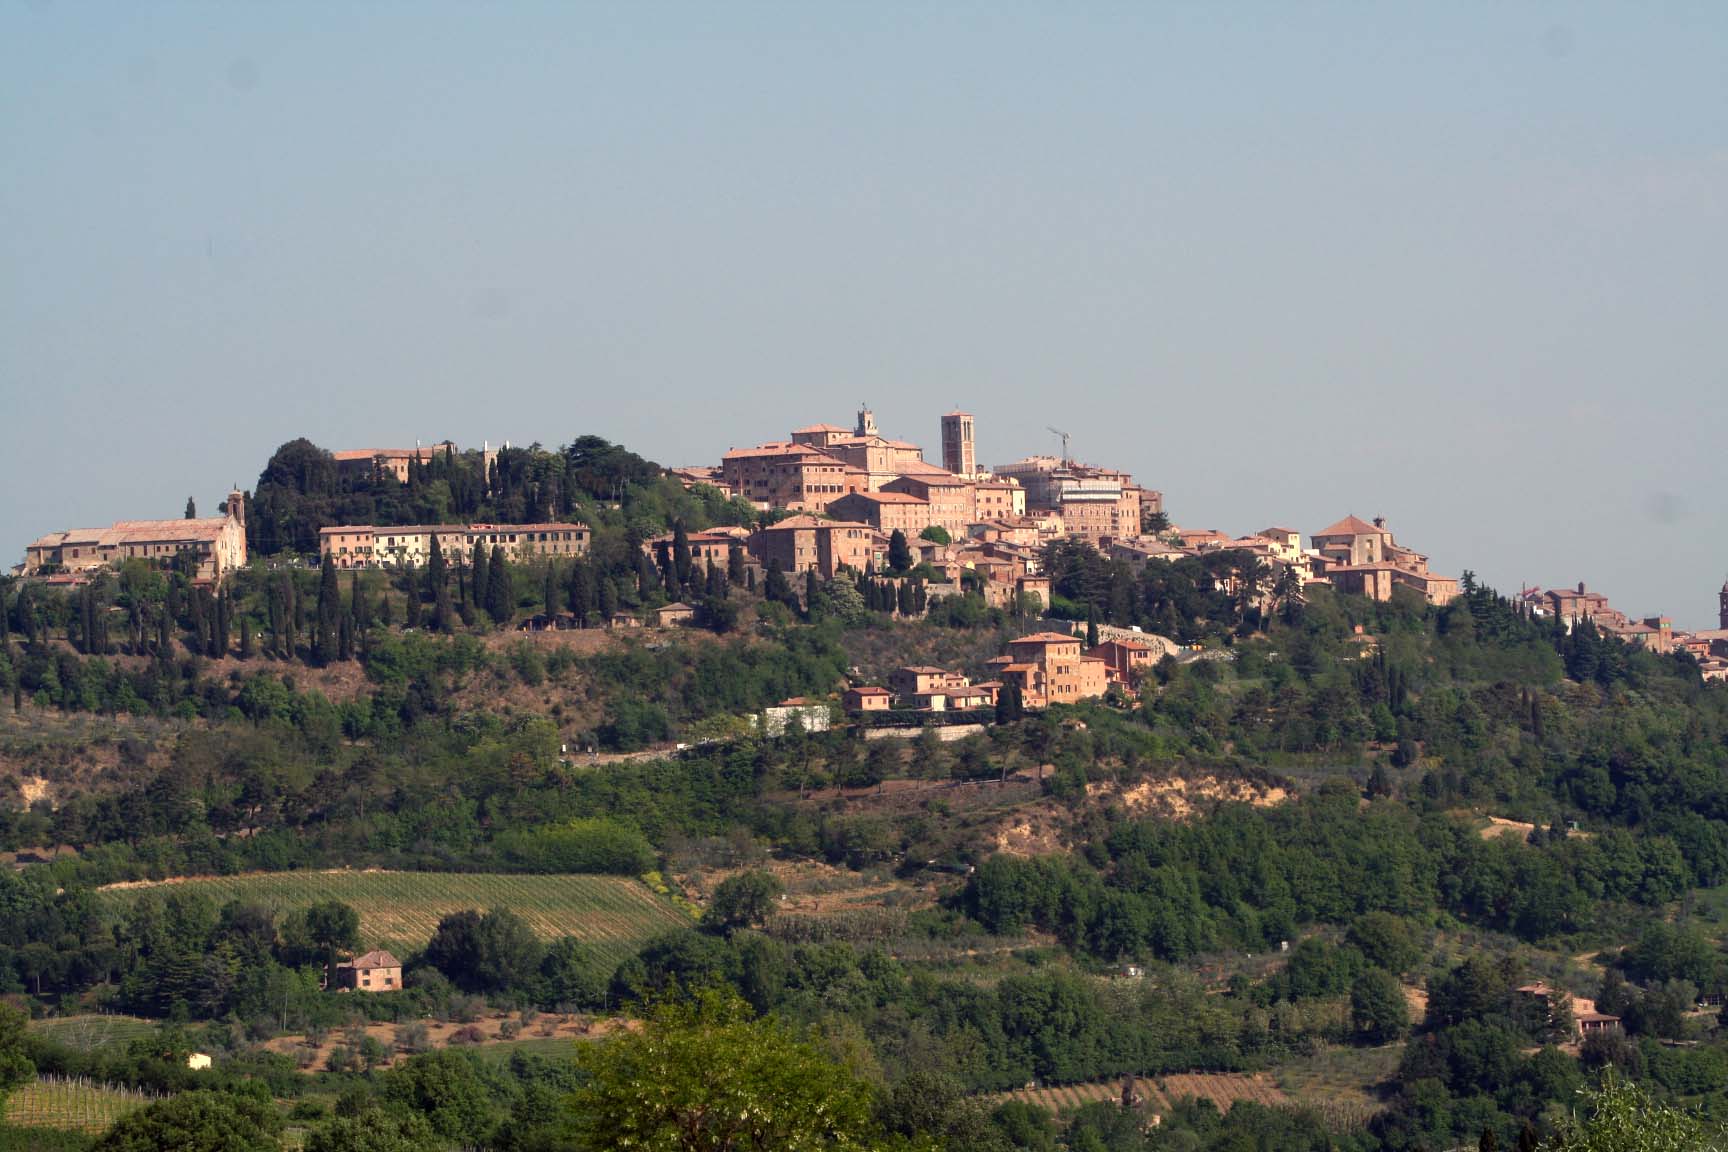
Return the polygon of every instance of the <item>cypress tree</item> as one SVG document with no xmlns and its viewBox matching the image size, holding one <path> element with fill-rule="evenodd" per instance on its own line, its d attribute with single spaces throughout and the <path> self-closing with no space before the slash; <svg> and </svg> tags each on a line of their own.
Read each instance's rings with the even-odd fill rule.
<svg viewBox="0 0 1728 1152">
<path fill-rule="evenodd" d="M 195 502 L 193 497 L 189 496 L 186 503 L 184 513 L 184 519 L 191 520 L 197 518 L 197 512 Z"/>
<path fill-rule="evenodd" d="M 1086 644 L 1089 649 L 1099 647 L 1099 632 L 1096 609 L 1089 606 L 1087 622 Z"/>
<path fill-rule="evenodd" d="M 501 546 L 494 544 L 488 566 L 486 610 L 498 624 L 507 624 L 514 615 L 515 597 L 512 585 L 512 573 Z"/>
<path fill-rule="evenodd" d="M 660 582 L 659 574 L 651 560 L 645 552 L 637 551 L 636 558 L 637 592 L 639 601 L 647 601 Z"/>
<path fill-rule="evenodd" d="M 473 603 L 486 608 L 490 603 L 488 588 L 489 570 L 484 545 L 477 540 L 473 546 L 470 568 Z"/>
<path fill-rule="evenodd" d="M 674 524 L 673 561 L 678 583 L 682 587 L 687 587 L 691 584 L 692 566 L 692 556 L 687 534 L 683 521 L 679 520 Z"/>
<path fill-rule="evenodd" d="M 376 619 L 378 623 L 387 628 L 392 624 L 392 611 L 388 585 L 386 585 L 380 595 Z"/>
<path fill-rule="evenodd" d="M 569 608 L 576 615 L 578 627 L 587 627 L 595 610 L 597 592 L 593 568 L 588 562 L 579 559 L 571 567 L 569 577 Z"/>
<path fill-rule="evenodd" d="M 770 561 L 765 582 L 765 598 L 770 601 L 785 603 L 795 599 L 777 558 Z"/>
<path fill-rule="evenodd" d="M 218 659 L 226 659 L 229 653 L 232 628 L 233 602 L 228 590 L 224 587 L 217 596 L 214 633 L 215 641 L 213 656 Z"/>
<path fill-rule="evenodd" d="M 339 585 L 333 558 L 327 555 L 321 568 L 315 627 L 312 639 L 312 659 L 319 664 L 326 664 L 338 658 L 341 605 Z"/>
<path fill-rule="evenodd" d="M 241 659 L 250 660 L 254 653 L 254 647 L 252 627 L 242 615 L 237 622 L 239 626 L 239 655 Z"/>
<path fill-rule="evenodd" d="M 821 595 L 816 570 L 813 568 L 806 571 L 805 592 L 805 609 L 808 617 L 814 620 L 821 611 L 820 599 Z"/>
<path fill-rule="evenodd" d="M 902 581 L 898 588 L 896 598 L 896 606 L 899 614 L 905 617 L 913 616 L 913 599 L 910 581 Z"/>
<path fill-rule="evenodd" d="M 732 584 L 741 584 L 745 582 L 745 562 L 743 548 L 735 541 L 728 546 L 727 577 Z"/>
<path fill-rule="evenodd" d="M 351 614 L 353 618 L 353 627 L 357 633 L 363 633 L 371 627 L 373 621 L 369 590 L 370 579 L 363 573 L 356 573 L 351 588 Z"/>
<path fill-rule="evenodd" d="M 561 598 L 561 587 L 555 562 L 549 561 L 545 568 L 543 579 L 543 603 L 549 626 L 562 609 Z"/>
<path fill-rule="evenodd" d="M 602 624 L 608 624 L 618 609 L 618 592 L 616 584 L 612 579 L 607 578 L 600 584 L 598 592 L 598 604 L 602 619 Z"/>
<path fill-rule="evenodd" d="M 904 572 L 910 569 L 913 563 L 911 550 L 906 535 L 899 529 L 894 529 L 890 538 L 888 557 L 889 568 L 896 572 Z"/>
<path fill-rule="evenodd" d="M 337 658 L 345 662 L 353 659 L 354 639 L 354 619 L 351 611 L 342 615 L 340 620 L 337 645 Z"/>
</svg>

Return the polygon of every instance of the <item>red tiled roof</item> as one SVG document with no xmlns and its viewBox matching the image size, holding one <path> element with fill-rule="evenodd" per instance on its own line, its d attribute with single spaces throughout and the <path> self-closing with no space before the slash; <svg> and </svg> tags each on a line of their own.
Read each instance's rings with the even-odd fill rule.
<svg viewBox="0 0 1728 1152">
<path fill-rule="evenodd" d="M 357 969 L 369 969 L 395 967 L 401 967 L 401 961 L 385 950 L 373 950 L 352 959 L 338 964 L 338 968 Z"/>
<path fill-rule="evenodd" d="M 1317 537 L 1367 535 L 1380 534 L 1386 531 L 1353 515 L 1349 515 L 1321 532 L 1313 534 Z"/>
<path fill-rule="evenodd" d="M 1081 638 L 1073 634 L 1067 634 L 1052 632 L 1039 632 L 1008 641 L 1010 645 L 1028 643 L 1046 644 L 1055 643 L 1077 643 Z"/>
</svg>

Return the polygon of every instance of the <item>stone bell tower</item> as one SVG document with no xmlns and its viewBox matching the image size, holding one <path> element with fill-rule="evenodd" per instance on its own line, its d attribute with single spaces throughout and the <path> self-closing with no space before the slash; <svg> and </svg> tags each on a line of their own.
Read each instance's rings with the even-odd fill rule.
<svg viewBox="0 0 1728 1152">
<path fill-rule="evenodd" d="M 855 431 L 855 435 L 859 437 L 869 437 L 879 435 L 873 413 L 867 405 L 862 405 L 858 413 Z"/>
<path fill-rule="evenodd" d="M 1728 630 L 1728 580 L 1726 580 L 1719 594 L 1719 625 L 1723 630 Z"/>
</svg>

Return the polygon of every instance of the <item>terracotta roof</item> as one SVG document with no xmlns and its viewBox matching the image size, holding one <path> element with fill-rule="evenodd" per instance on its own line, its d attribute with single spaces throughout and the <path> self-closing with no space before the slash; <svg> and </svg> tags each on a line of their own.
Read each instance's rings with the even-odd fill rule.
<svg viewBox="0 0 1728 1152">
<path fill-rule="evenodd" d="M 847 433 L 850 429 L 831 424 L 819 423 L 799 428 L 794 430 L 793 435 L 812 433 L 826 433 L 830 432 Z"/>
<path fill-rule="evenodd" d="M 813 456 L 834 459 L 820 450 L 810 446 L 788 442 L 774 442 L 750 448 L 730 450 L 722 456 L 723 460 L 759 457 L 789 456 L 804 457 Z M 833 460 L 837 465 L 841 461 Z"/>
<path fill-rule="evenodd" d="M 872 685 L 868 686 L 861 686 L 850 689 L 851 692 L 862 695 L 878 695 L 887 696 L 892 694 L 887 689 L 877 686 Z"/>
<path fill-rule="evenodd" d="M 923 498 L 905 493 L 886 491 L 852 493 L 840 499 L 858 498 L 880 504 L 917 504 L 922 505 L 930 503 Z"/>
<path fill-rule="evenodd" d="M 1073 634 L 1067 634 L 1052 632 L 1041 632 L 1025 636 L 1009 641 L 1010 646 L 1017 644 L 1035 643 L 1039 644 L 1062 643 L 1077 643 L 1081 638 Z"/>
<path fill-rule="evenodd" d="M 861 522 L 825 520 L 811 515 L 798 515 L 761 527 L 759 531 L 830 529 L 859 529 L 875 533 L 874 526 Z"/>
<path fill-rule="evenodd" d="M 907 666 L 900 669 L 900 671 L 914 674 L 931 675 L 945 675 L 949 674 L 946 669 L 932 666 Z"/>
<path fill-rule="evenodd" d="M 338 964 L 338 968 L 355 969 L 368 969 L 394 967 L 400 967 L 402 962 L 386 950 L 373 950 L 349 960 Z"/>
<path fill-rule="evenodd" d="M 63 547 L 70 544 L 110 546 L 147 542 L 212 541 L 219 537 L 228 520 L 223 517 L 214 518 L 161 520 L 134 520 L 120 521 L 105 529 L 76 528 L 46 535 L 31 543 L 30 548 Z"/>
<path fill-rule="evenodd" d="M 1301 535 L 1296 530 L 1285 527 L 1277 526 L 1261 529 L 1260 535 Z"/>
<path fill-rule="evenodd" d="M 1317 537 L 1346 536 L 1381 534 L 1386 531 L 1353 515 L 1349 515 L 1321 532 L 1313 534 Z"/>
</svg>

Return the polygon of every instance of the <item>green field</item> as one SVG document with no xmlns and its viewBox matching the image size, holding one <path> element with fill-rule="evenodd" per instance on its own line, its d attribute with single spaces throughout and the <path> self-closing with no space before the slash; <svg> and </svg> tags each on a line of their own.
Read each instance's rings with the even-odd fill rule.
<svg viewBox="0 0 1728 1152">
<path fill-rule="evenodd" d="M 462 910 L 509 908 L 545 940 L 569 935 L 591 945 L 616 962 L 628 957 L 649 937 L 668 928 L 691 924 L 688 916 L 635 879 L 609 876 L 332 871 L 254 874 L 226 877 L 203 877 L 103 889 L 104 899 L 127 903 L 146 893 L 195 890 L 219 904 L 235 899 L 264 905 L 279 913 L 326 900 L 340 900 L 355 908 L 361 918 L 362 947 L 384 946 L 411 949 L 425 945 L 443 915 Z"/>
<path fill-rule="evenodd" d="M 153 1098 L 141 1092 L 98 1084 L 89 1081 L 44 1077 L 19 1087 L 5 1100 L 5 1118 L 8 1126 L 46 1128 L 99 1134 L 120 1118 L 145 1106 Z"/>
<path fill-rule="evenodd" d="M 34 1020 L 30 1025 L 31 1030 L 59 1044 L 81 1051 L 89 1052 L 111 1045 L 124 1045 L 155 1031 L 156 1023 L 132 1016 L 87 1014 Z"/>
</svg>

